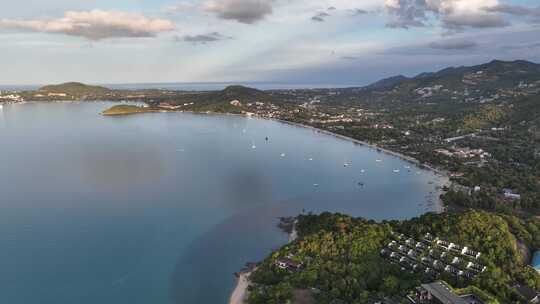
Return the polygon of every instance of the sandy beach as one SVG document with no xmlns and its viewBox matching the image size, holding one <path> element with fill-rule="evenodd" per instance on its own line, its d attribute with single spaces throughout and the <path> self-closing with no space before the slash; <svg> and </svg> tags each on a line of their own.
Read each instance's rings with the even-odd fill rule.
<svg viewBox="0 0 540 304">
<path fill-rule="evenodd" d="M 237 284 L 230 297 L 229 304 L 244 304 L 249 294 L 248 289 L 250 283 L 249 278 L 253 270 L 251 271 L 245 271 L 241 273 L 238 278 Z M 298 237 L 297 229 L 296 228 L 297 220 L 295 220 L 291 233 L 289 235 L 289 243 L 295 241 Z"/>
<path fill-rule="evenodd" d="M 237 285 L 231 295 L 229 302 L 229 304 L 244 304 L 248 296 L 249 277 L 251 273 L 252 272 L 244 272 L 239 275 L 239 276 Z"/>
</svg>

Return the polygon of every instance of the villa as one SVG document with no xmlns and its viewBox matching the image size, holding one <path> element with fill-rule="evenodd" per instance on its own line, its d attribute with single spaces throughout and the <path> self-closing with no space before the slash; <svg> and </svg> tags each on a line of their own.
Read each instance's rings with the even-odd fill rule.
<svg viewBox="0 0 540 304">
<path fill-rule="evenodd" d="M 302 263 L 300 263 L 296 262 L 289 258 L 281 258 L 277 260 L 276 259 L 275 265 L 279 268 L 281 269 L 294 271 L 298 270 L 302 267 Z"/>
</svg>

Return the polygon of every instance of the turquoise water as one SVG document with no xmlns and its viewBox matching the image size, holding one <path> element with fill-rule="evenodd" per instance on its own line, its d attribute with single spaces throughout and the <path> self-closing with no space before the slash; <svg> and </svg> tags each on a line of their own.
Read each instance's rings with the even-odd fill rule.
<svg viewBox="0 0 540 304">
<path fill-rule="evenodd" d="M 233 274 L 247 262 L 259 260 L 286 242 L 287 236 L 276 228 L 277 217 L 296 214 L 302 211 L 336 211 L 377 219 L 395 219 L 410 218 L 432 209 L 425 202 L 434 196 L 434 174 L 414 168 L 406 169 L 408 163 L 368 148 L 316 132 L 271 121 L 240 117 L 163 113 L 110 118 L 97 115 L 112 104 L 100 102 L 79 104 L 29 104 L 4 106 L 0 113 L 0 194 L 0 287 L 0 303 L 21 304 L 105 304 L 226 303 L 235 282 Z"/>
<path fill-rule="evenodd" d="M 540 272 L 540 251 L 537 251 L 534 255 L 533 257 L 532 264 L 531 264 L 536 270 Z"/>
</svg>

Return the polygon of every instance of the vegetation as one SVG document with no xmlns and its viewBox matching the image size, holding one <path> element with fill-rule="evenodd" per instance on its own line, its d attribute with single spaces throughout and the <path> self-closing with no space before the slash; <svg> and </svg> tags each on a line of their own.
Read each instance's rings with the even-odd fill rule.
<svg viewBox="0 0 540 304">
<path fill-rule="evenodd" d="M 470 281 L 447 274 L 442 274 L 439 278 L 464 291 L 472 291 L 489 303 L 519 303 L 521 299 L 510 286 L 517 282 L 540 290 L 540 275 L 525 265 L 518 244 L 522 243 L 528 248 L 539 248 L 538 233 L 540 226 L 540 220 L 536 219 L 526 221 L 513 216 L 501 215 L 478 211 L 469 211 L 459 214 L 429 214 L 407 221 L 392 221 L 379 223 L 338 214 L 304 215 L 298 217 L 299 239 L 273 253 L 263 262 L 251 276 L 252 286 L 248 303 L 282 303 L 291 298 L 292 291 L 296 289 L 315 289 L 317 303 L 331 303 L 337 299 L 349 303 L 367 303 L 389 297 L 400 303 L 406 294 L 423 282 L 429 282 L 434 279 L 423 274 L 401 269 L 400 265 L 391 263 L 380 255 L 380 251 L 392 238 L 392 230 L 420 240 L 427 232 L 464 246 L 468 246 L 483 253 L 479 262 L 488 266 L 487 270 Z M 275 266 L 275 260 L 287 256 L 292 257 L 295 261 L 304 263 L 304 267 L 298 271 L 283 270 Z"/>
<path fill-rule="evenodd" d="M 128 115 L 131 114 L 143 113 L 150 112 L 151 110 L 139 106 L 131 105 L 116 105 L 104 111 L 102 114 L 106 116 Z"/>
<path fill-rule="evenodd" d="M 38 90 L 42 92 L 53 93 L 64 93 L 68 95 L 74 96 L 95 95 L 104 94 L 110 92 L 111 90 L 107 88 L 100 86 L 95 86 L 87 85 L 82 83 L 74 82 L 70 82 L 57 85 L 52 85 L 44 86 Z"/>
</svg>

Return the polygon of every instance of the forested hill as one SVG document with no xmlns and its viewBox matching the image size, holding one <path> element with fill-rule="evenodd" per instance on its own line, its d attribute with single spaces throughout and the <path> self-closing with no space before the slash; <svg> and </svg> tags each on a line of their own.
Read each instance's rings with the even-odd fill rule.
<svg viewBox="0 0 540 304">
<path fill-rule="evenodd" d="M 76 82 L 70 82 L 57 85 L 48 85 L 43 87 L 38 90 L 41 92 L 48 93 L 65 94 L 73 96 L 94 95 L 99 95 L 104 94 L 111 91 L 110 89 L 100 86 L 96 86 L 88 85 L 82 83 Z"/>
<path fill-rule="evenodd" d="M 525 251 L 540 248 L 540 220 L 536 218 L 525 220 L 514 217 L 478 211 L 470 211 L 460 214 L 428 214 L 412 220 L 377 223 L 358 218 L 338 214 L 304 215 L 299 217 L 297 226 L 300 238 L 270 255 L 251 276 L 253 283 L 249 303 L 283 303 L 297 295 L 301 291 L 309 291 L 318 303 L 372 303 L 390 297 L 396 303 L 402 303 L 406 295 L 422 283 L 444 280 L 458 290 L 473 290 L 488 303 L 521 303 L 522 299 L 512 287 L 517 283 L 540 290 L 540 275 L 531 268 L 526 266 Z M 433 245 L 433 250 L 415 249 L 417 268 L 411 266 L 416 262 L 409 262 L 410 253 L 401 253 L 397 258 L 389 256 L 390 250 L 400 251 L 397 246 L 402 242 L 407 251 L 417 243 L 408 243 L 410 239 L 424 242 L 428 233 L 435 238 L 467 247 L 481 253 L 480 258 L 471 258 L 458 254 L 455 248 L 443 256 L 439 245 Z M 451 273 L 452 267 L 466 269 L 467 260 L 486 267 L 485 271 L 469 278 Z M 296 271 L 278 268 L 275 262 L 288 258 L 303 266 Z M 441 264 L 430 271 L 425 270 L 424 262 L 430 263 L 437 258 Z M 444 265 L 452 265 L 446 272 Z M 407 256 L 404 262 L 399 256 Z M 394 240 L 394 248 L 389 249 Z"/>
<path fill-rule="evenodd" d="M 423 73 L 411 78 L 400 76 L 391 77 L 362 88 L 352 88 L 344 90 L 342 94 L 358 96 L 358 100 L 386 102 L 410 102 L 414 101 L 427 102 L 490 102 L 506 97 L 516 97 L 517 91 L 523 91 L 532 90 L 540 86 L 540 65 L 535 63 L 522 60 L 512 61 L 505 61 L 495 60 L 485 64 L 467 67 L 451 67 L 435 72 Z"/>
</svg>

